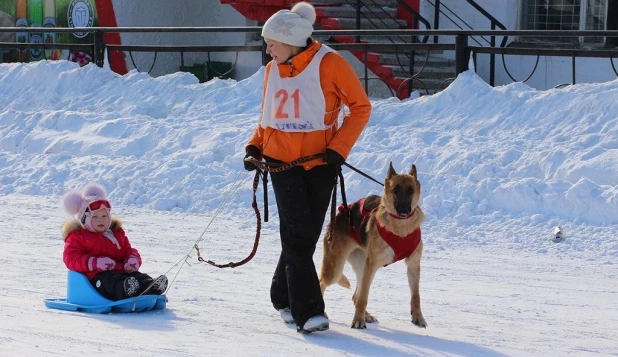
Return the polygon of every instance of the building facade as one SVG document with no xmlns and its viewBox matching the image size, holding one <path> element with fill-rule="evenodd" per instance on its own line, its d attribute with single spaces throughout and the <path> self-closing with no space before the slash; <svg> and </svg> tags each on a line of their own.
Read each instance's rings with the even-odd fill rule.
<svg viewBox="0 0 618 357">
<path fill-rule="evenodd" d="M 476 0 L 477 4 L 498 20 L 509 30 L 616 30 L 618 26 L 618 1 L 612 0 Z M 572 82 L 572 68 L 573 61 L 572 57 L 540 56 L 536 68 L 537 56 L 505 55 L 503 60 L 500 56 L 496 56 L 495 86 L 513 82 L 508 73 L 518 82 L 533 74 L 525 83 L 537 89 L 547 89 Z M 438 19 L 439 29 L 463 29 L 490 30 L 490 21 L 467 1 L 463 0 L 440 0 L 443 9 Z M 508 39 L 507 46 L 514 47 L 551 48 L 611 49 L 618 45 L 617 38 L 596 37 L 578 38 L 568 37 L 550 37 L 521 37 Z M 592 82 L 603 82 L 617 79 L 609 58 L 576 58 L 575 63 L 575 83 Z M 475 65 L 477 73 L 489 82 L 489 55 L 478 55 Z M 432 22 L 435 29 L 435 0 L 421 0 L 421 14 Z M 480 45 L 472 40 L 468 43 L 474 47 Z M 481 39 L 477 39 L 481 45 L 488 45 Z M 446 38 L 444 42 L 455 41 Z M 503 38 L 496 38 L 498 43 Z M 463 25 L 462 18 L 468 26 Z"/>
<path fill-rule="evenodd" d="M 182 0 L 178 1 L 138 0 L 0 0 L 0 27 L 38 26 L 42 28 L 41 33 L 0 33 L 0 42 L 49 42 L 92 43 L 92 34 L 59 34 L 45 33 L 44 28 L 49 26 L 66 27 L 234 27 L 258 26 L 256 21 L 247 19 L 251 14 L 242 14 L 230 5 L 222 4 L 220 0 Z M 430 22 L 432 28 L 488 30 L 492 28 L 487 13 L 509 30 L 618 30 L 618 0 L 403 0 Z M 576 58 L 574 67 L 572 57 L 507 55 L 495 57 L 495 86 L 527 79 L 526 83 L 534 88 L 546 89 L 574 82 L 602 82 L 616 79 L 615 67 L 608 58 Z M 163 52 L 130 52 L 108 54 L 108 63 L 114 71 L 123 74 L 132 69 L 158 76 L 216 62 L 231 64 L 233 68 L 232 78 L 242 80 L 254 74 L 262 66 L 262 54 L 258 52 L 185 53 Z M 106 33 L 105 42 L 111 44 L 136 45 L 231 45 L 262 44 L 258 33 L 137 33 Z M 531 37 L 508 38 L 507 47 L 612 49 L 618 46 L 618 39 L 603 37 L 573 38 L 567 37 L 555 38 Z M 67 59 L 88 63 L 88 54 L 66 51 L 6 51 L 0 52 L 0 62 L 30 61 L 44 59 Z M 476 58 L 475 71 L 488 82 L 490 77 L 490 56 L 480 53 Z M 370 93 L 377 97 L 391 95 L 380 80 L 370 82 Z M 364 72 L 364 64 L 348 53 L 341 53 L 352 63 L 360 77 Z M 488 46 L 487 38 L 470 38 L 470 46 Z M 441 37 L 439 43 L 454 43 L 454 37 Z M 454 51 L 445 51 L 441 56 L 454 60 Z M 398 0 L 391 0 L 388 7 L 398 8 Z M 250 0 L 251 6 L 262 6 Z M 571 78 L 575 66 L 575 79 Z M 495 42 L 500 43 L 502 38 L 498 37 Z M 270 5 L 271 12 L 277 10 Z"/>
</svg>

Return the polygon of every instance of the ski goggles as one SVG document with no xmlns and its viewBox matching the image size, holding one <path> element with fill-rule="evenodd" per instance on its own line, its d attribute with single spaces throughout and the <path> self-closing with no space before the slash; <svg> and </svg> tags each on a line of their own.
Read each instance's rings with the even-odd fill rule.
<svg viewBox="0 0 618 357">
<path fill-rule="evenodd" d="M 92 202 L 88 205 L 88 211 L 93 212 L 103 208 L 111 209 L 111 205 L 108 200 L 104 199 L 100 199 Z"/>
</svg>

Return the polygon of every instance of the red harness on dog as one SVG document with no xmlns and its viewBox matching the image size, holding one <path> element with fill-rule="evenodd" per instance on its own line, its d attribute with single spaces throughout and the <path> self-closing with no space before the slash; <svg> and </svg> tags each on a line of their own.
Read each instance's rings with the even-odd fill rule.
<svg viewBox="0 0 618 357">
<path fill-rule="evenodd" d="M 378 232 L 382 238 L 393 250 L 395 254 L 392 263 L 399 261 L 408 257 L 412 254 L 421 242 L 421 232 L 420 227 L 404 237 L 398 236 L 391 232 L 376 219 L 376 227 Z M 364 209 L 364 205 L 365 197 L 359 201 L 360 212 L 363 217 L 359 226 L 361 228 L 369 216 L 377 207 L 369 212 Z M 361 245 L 363 244 L 359 235 L 352 226 L 352 222 L 349 222 L 349 227 L 350 235 Z M 411 217 L 415 214 L 415 209 L 411 214 L 403 218 L 389 213 L 394 219 L 407 219 Z M 338 209 L 341 213 L 343 210 L 343 205 L 340 205 Z M 352 205 L 348 205 L 348 209 L 352 210 Z"/>
</svg>

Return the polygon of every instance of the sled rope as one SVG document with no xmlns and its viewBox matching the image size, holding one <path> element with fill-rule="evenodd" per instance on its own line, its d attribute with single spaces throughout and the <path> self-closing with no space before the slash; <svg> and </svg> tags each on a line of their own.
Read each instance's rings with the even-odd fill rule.
<svg viewBox="0 0 618 357">
<path fill-rule="evenodd" d="M 232 196 L 237 190 L 239 186 L 239 179 L 242 172 L 239 172 L 231 187 L 229 189 L 227 194 L 218 207 L 210 221 L 194 244 L 186 255 L 185 255 L 177 262 L 165 273 L 167 275 L 175 266 L 180 266 L 173 278 L 168 284 L 166 291 L 170 289 L 184 265 L 185 264 L 190 265 L 188 261 L 193 250 L 196 249 L 199 258 L 198 244 L 203 238 L 206 232 L 215 219 L 219 214 L 225 204 L 229 202 Z M 154 281 L 150 284 L 146 290 L 147 291 L 154 285 Z"/>
<path fill-rule="evenodd" d="M 260 175 L 262 174 L 261 171 L 257 171 L 254 177 L 253 184 L 253 197 L 252 206 L 255 212 L 257 221 L 257 230 L 252 250 L 248 256 L 242 260 L 238 262 L 232 262 L 225 264 L 218 264 L 214 261 L 205 259 L 201 256 L 197 242 L 194 246 L 195 251 L 196 250 L 198 261 L 205 262 L 209 264 L 218 268 L 227 268 L 229 267 L 234 268 L 238 266 L 243 265 L 252 259 L 256 253 L 259 242 L 261 227 L 261 219 L 259 210 L 257 206 L 256 192 L 259 181 Z"/>
</svg>

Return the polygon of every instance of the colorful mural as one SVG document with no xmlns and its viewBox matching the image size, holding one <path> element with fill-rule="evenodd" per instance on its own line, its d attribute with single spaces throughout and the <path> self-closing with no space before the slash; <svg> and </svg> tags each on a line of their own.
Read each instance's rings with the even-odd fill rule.
<svg viewBox="0 0 618 357">
<path fill-rule="evenodd" d="M 92 34 L 86 33 L 57 33 L 45 32 L 45 28 L 56 27 L 93 27 L 100 26 L 94 0 L 0 0 L 0 27 L 40 27 L 42 32 L 29 33 L 25 32 L 9 33 L 0 33 L 0 42 L 41 43 L 93 43 Z M 0 52 L 0 62 L 26 62 L 47 59 L 52 60 L 65 59 L 80 63 L 82 65 L 89 63 L 92 59 L 91 54 L 79 51 L 60 50 L 56 49 L 50 50 L 37 49 L 21 50 L 16 49 Z"/>
</svg>

